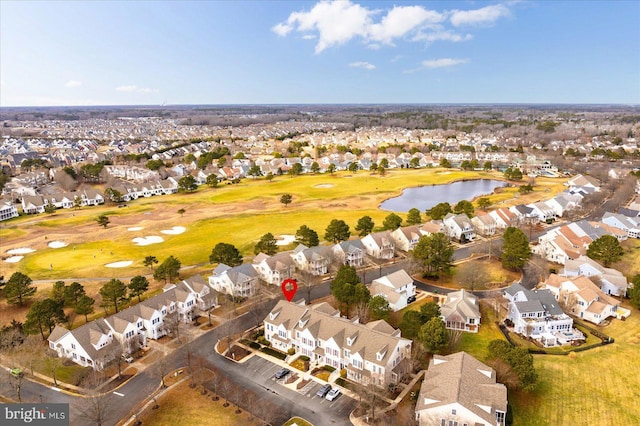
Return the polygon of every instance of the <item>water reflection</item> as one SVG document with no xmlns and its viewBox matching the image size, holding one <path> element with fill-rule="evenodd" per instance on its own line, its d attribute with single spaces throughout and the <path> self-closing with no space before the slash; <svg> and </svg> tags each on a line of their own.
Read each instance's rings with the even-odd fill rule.
<svg viewBox="0 0 640 426">
<path fill-rule="evenodd" d="M 447 202 L 453 205 L 462 200 L 470 200 L 478 196 L 494 193 L 494 188 L 506 186 L 506 182 L 496 180 L 484 179 L 462 181 L 441 185 L 431 185 L 405 189 L 401 195 L 384 201 L 380 206 L 381 209 L 396 212 L 406 212 L 412 208 L 417 208 L 422 211 L 429 209 L 441 202 Z"/>
</svg>

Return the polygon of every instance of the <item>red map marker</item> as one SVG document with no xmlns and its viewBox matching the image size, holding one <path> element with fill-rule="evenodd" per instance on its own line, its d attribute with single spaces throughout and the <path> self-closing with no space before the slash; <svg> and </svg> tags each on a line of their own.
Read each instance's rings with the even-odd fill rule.
<svg viewBox="0 0 640 426">
<path fill-rule="evenodd" d="M 287 299 L 290 303 L 293 298 L 296 292 L 298 287 L 297 282 L 293 279 L 290 278 L 286 279 L 282 282 L 281 287 L 283 293 L 286 299 Z"/>
</svg>

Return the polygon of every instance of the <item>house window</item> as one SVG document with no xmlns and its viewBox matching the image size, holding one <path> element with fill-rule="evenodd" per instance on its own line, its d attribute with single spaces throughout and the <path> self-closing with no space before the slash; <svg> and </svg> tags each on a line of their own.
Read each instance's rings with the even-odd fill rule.
<svg viewBox="0 0 640 426">
<path fill-rule="evenodd" d="M 446 426 L 446 421 L 445 419 L 441 419 L 441 426 Z"/>
<path fill-rule="evenodd" d="M 72 349 L 76 349 L 76 347 L 74 343 L 71 344 Z"/>
<path fill-rule="evenodd" d="M 454 415 L 456 415 L 456 410 L 454 409 L 453 408 L 451 414 Z"/>
</svg>

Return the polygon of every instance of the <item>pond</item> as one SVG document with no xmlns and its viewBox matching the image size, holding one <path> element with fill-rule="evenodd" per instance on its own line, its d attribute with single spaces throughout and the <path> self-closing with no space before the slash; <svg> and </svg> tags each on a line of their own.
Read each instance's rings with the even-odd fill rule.
<svg viewBox="0 0 640 426">
<path fill-rule="evenodd" d="M 474 180 L 460 181 L 449 184 L 441 185 L 431 185 L 404 189 L 402 195 L 384 201 L 380 206 L 381 209 L 396 212 L 406 212 L 412 208 L 417 208 L 422 212 L 442 202 L 447 202 L 453 205 L 462 200 L 471 200 L 476 197 L 493 193 L 494 189 L 500 187 L 504 187 L 508 183 L 498 180 L 482 179 Z"/>
</svg>

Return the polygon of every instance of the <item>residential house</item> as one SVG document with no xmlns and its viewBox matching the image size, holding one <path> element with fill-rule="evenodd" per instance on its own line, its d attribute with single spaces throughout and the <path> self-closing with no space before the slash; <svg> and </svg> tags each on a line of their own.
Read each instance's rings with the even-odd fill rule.
<svg viewBox="0 0 640 426">
<path fill-rule="evenodd" d="M 105 200 L 103 194 L 97 190 L 90 188 L 89 188 L 78 191 L 80 197 L 82 201 L 82 206 L 94 206 L 104 204 Z"/>
<path fill-rule="evenodd" d="M 204 312 L 210 311 L 209 310 L 218 304 L 216 292 L 212 290 L 208 284 L 201 275 L 196 275 L 183 280 L 174 285 L 177 289 L 194 295 L 196 307 L 201 311 Z"/>
<path fill-rule="evenodd" d="M 219 264 L 213 272 L 212 276 L 209 277 L 209 285 L 218 292 L 228 294 L 234 297 L 242 297 L 246 298 L 254 295 L 258 285 L 258 273 L 252 264 L 244 264 L 233 267 L 223 264 Z"/>
<path fill-rule="evenodd" d="M 544 201 L 533 203 L 526 206 L 532 209 L 532 215 L 537 218 L 538 221 L 543 222 L 548 222 L 552 221 L 556 219 L 556 212 L 553 207 L 548 204 Z"/>
<path fill-rule="evenodd" d="M 425 236 L 428 236 L 437 233 L 444 233 L 444 224 L 439 220 L 431 220 L 428 222 L 426 222 L 420 225 L 420 233 Z"/>
<path fill-rule="evenodd" d="M 619 310 L 621 303 L 612 297 L 605 294 L 595 283 L 585 276 L 567 277 L 562 277 L 555 274 L 551 274 L 544 283 L 545 288 L 551 291 L 557 301 L 565 306 L 568 312 L 594 324 L 599 324 L 608 318 L 624 316 L 625 311 Z"/>
<path fill-rule="evenodd" d="M 24 195 L 21 199 L 22 209 L 25 214 L 31 214 L 44 213 L 45 209 L 45 205 L 49 202 L 41 195 L 29 196 L 31 195 Z"/>
<path fill-rule="evenodd" d="M 447 298 L 445 303 L 440 308 L 441 317 L 447 329 L 454 330 L 458 330 L 468 332 L 477 333 L 479 328 L 481 317 L 477 298 L 463 289 L 447 294 Z"/>
<path fill-rule="evenodd" d="M 59 325 L 56 326 L 48 338 L 49 344 L 49 348 L 55 351 L 60 358 L 67 358 L 80 365 L 86 367 L 91 367 L 95 370 L 101 370 L 112 360 L 113 360 L 119 351 L 117 347 L 118 343 L 114 340 L 112 331 L 103 321 L 92 321 L 81 326 L 71 331 Z"/>
<path fill-rule="evenodd" d="M 571 179 L 564 184 L 571 188 L 580 187 L 584 188 L 588 188 L 594 191 L 600 191 L 600 183 L 596 179 L 589 176 L 579 175 Z"/>
<path fill-rule="evenodd" d="M 370 284 L 372 296 L 380 295 L 388 301 L 390 307 L 394 312 L 405 308 L 411 300 L 415 300 L 416 292 L 416 287 L 413 278 L 404 270 L 402 269 L 374 280 Z"/>
<path fill-rule="evenodd" d="M 626 295 L 628 286 L 627 278 L 620 271 L 610 268 L 604 267 L 594 260 L 586 256 L 581 256 L 574 260 L 567 260 L 565 267 L 559 275 L 566 277 L 585 276 L 595 283 L 605 294 L 624 297 Z"/>
<path fill-rule="evenodd" d="M 486 213 L 475 216 L 471 219 L 471 223 L 478 233 L 484 236 L 490 236 L 495 234 L 497 228 L 497 224 L 495 219 L 490 214 Z"/>
<path fill-rule="evenodd" d="M 517 217 L 514 213 L 507 208 L 499 208 L 495 210 L 492 210 L 489 214 L 494 220 L 496 224 L 496 229 L 505 229 L 511 227 L 518 226 L 518 222 Z"/>
<path fill-rule="evenodd" d="M 449 213 L 444 217 L 443 221 L 446 233 L 449 237 L 462 243 L 472 241 L 475 237 L 475 229 L 469 217 L 465 214 L 457 214 Z"/>
<path fill-rule="evenodd" d="M 402 227 L 398 228 L 390 233 L 390 234 L 394 241 L 396 248 L 404 252 L 408 252 L 414 249 L 417 244 L 419 240 L 423 235 L 420 231 L 420 226 L 410 226 Z"/>
<path fill-rule="evenodd" d="M 8 199 L 0 198 L 0 221 L 7 220 L 19 216 L 17 208 L 12 201 Z"/>
<path fill-rule="evenodd" d="M 640 238 L 640 217 L 631 217 L 620 214 L 606 212 L 602 218 L 602 222 L 608 225 L 616 227 L 621 229 L 625 231 L 628 237 L 633 238 Z"/>
<path fill-rule="evenodd" d="M 436 425 L 447 426 L 502 426 L 506 425 L 507 401 L 507 390 L 504 384 L 497 383 L 495 370 L 482 363 L 464 351 L 446 356 L 434 355 L 430 362 L 422 383 L 415 410 L 415 418 L 420 426 L 432 426 Z"/>
<path fill-rule="evenodd" d="M 269 284 L 279 286 L 285 279 L 293 277 L 295 270 L 295 263 L 289 252 L 283 252 L 272 256 L 269 256 L 263 253 L 258 254 L 253 261 L 253 265 L 259 276 L 259 278 Z"/>
<path fill-rule="evenodd" d="M 303 301 L 299 303 L 286 302 L 281 300 L 264 319 L 264 335 L 274 348 L 286 352 L 293 347 L 297 354 L 308 356 L 314 365 L 330 365 L 338 370 L 346 369 L 347 378 L 364 385 L 371 384 L 385 388 L 390 384 L 400 382 L 409 369 L 412 341 L 401 337 L 400 330 L 394 328 L 382 320 L 361 324 L 356 320 L 352 321 L 341 317 L 339 312 L 326 303 L 305 306 Z"/>
<path fill-rule="evenodd" d="M 573 319 L 564 312 L 560 304 L 549 290 L 528 290 L 517 283 L 505 290 L 505 297 L 510 301 L 507 318 L 516 333 L 537 340 L 546 347 L 569 344 L 586 339 L 584 335 L 573 327 Z"/>
<path fill-rule="evenodd" d="M 365 246 L 359 238 L 354 240 L 347 240 L 334 245 L 332 249 L 337 259 L 339 259 L 343 264 L 357 268 L 364 264 Z"/>
<path fill-rule="evenodd" d="M 550 261 L 561 264 L 565 264 L 567 260 L 576 259 L 581 255 L 585 255 L 589 245 L 593 240 L 586 235 L 580 236 L 574 232 L 575 227 L 571 227 L 567 225 L 564 225 L 553 229 L 542 235 L 538 239 L 538 244 L 532 247 L 532 251 Z"/>
<path fill-rule="evenodd" d="M 362 238 L 361 241 L 365 248 L 367 254 L 375 259 L 383 260 L 388 259 L 392 259 L 395 255 L 395 244 L 393 239 L 388 231 L 381 231 L 383 232 L 372 233 Z"/>
<path fill-rule="evenodd" d="M 331 263 L 332 254 L 331 249 L 325 246 L 307 247 L 301 244 L 294 250 L 291 255 L 297 267 L 301 271 L 306 272 L 317 276 L 327 274 Z"/>
</svg>

